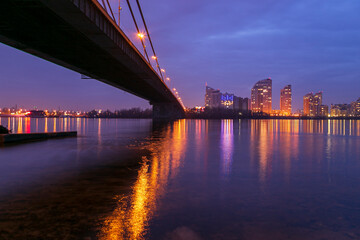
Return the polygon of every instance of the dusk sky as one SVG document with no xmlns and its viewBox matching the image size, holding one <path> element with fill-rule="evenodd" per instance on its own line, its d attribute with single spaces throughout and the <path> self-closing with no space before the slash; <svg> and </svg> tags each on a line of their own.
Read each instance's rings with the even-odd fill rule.
<svg viewBox="0 0 360 240">
<path fill-rule="evenodd" d="M 309 92 L 323 91 L 325 104 L 338 103 L 349 103 L 360 98 L 360 0 L 259 0 L 255 1 L 247 0 L 207 0 L 189 1 L 150 0 L 141 2 L 154 45 L 158 55 L 161 67 L 165 68 L 172 81 L 172 86 L 177 88 L 186 106 L 204 105 L 205 83 L 224 92 L 229 92 L 241 97 L 250 97 L 250 91 L 256 81 L 269 77 L 273 78 L 273 108 L 279 108 L 280 89 L 290 83 L 293 87 L 293 111 L 302 108 L 302 96 Z M 148 102 L 123 91 L 92 79 L 81 79 L 80 74 L 7 46 L 0 43 L 0 80 L 1 86 L 0 107 L 22 106 L 28 108 L 58 108 L 76 110 L 107 109 L 112 110 L 133 107 L 149 107 Z M 123 26 L 126 33 L 133 41 L 137 41 L 127 7 L 123 5 Z M 114 4 L 118 1 L 112 0 Z"/>
</svg>

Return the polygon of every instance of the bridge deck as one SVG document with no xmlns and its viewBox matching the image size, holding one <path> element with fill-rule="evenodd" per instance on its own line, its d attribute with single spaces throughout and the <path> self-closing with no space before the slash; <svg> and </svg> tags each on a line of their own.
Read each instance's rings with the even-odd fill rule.
<svg viewBox="0 0 360 240">
<path fill-rule="evenodd" d="M 95 0 L 13 0 L 9 1 L 0 1 L 0 41 L 6 44 L 78 72 L 121 89 L 148 100 L 153 104 L 171 104 L 181 112 L 183 109 L 174 95 L 163 82 L 159 76 L 120 29 Z"/>
</svg>

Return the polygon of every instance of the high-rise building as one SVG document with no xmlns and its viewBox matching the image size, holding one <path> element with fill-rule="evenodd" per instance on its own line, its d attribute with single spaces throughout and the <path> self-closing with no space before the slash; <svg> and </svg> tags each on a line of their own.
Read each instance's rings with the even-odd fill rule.
<svg viewBox="0 0 360 240">
<path fill-rule="evenodd" d="M 251 102 L 249 98 L 242 98 L 242 101 L 240 103 L 240 110 L 245 111 L 249 111 L 249 110 L 251 107 Z"/>
<path fill-rule="evenodd" d="M 304 96 L 303 99 L 303 112 L 305 116 L 322 116 L 322 108 L 321 110 L 322 101 L 323 95 L 322 97 L 322 92 L 319 92 L 314 95 L 313 93 L 309 93 Z"/>
<path fill-rule="evenodd" d="M 352 102 L 349 104 L 331 104 L 331 106 L 330 113 L 331 117 L 360 117 L 360 98 L 356 101 Z"/>
<path fill-rule="evenodd" d="M 309 116 L 312 115 L 311 107 L 310 106 L 312 105 L 313 101 L 313 97 L 314 97 L 312 93 L 310 93 L 306 94 L 303 98 L 303 113 L 305 116 Z"/>
<path fill-rule="evenodd" d="M 205 101 L 205 107 L 214 108 L 219 108 L 221 105 L 221 94 L 220 90 L 216 90 L 208 86 L 206 86 Z"/>
<path fill-rule="evenodd" d="M 241 104 L 242 98 L 240 97 L 234 96 L 234 98 L 233 105 L 234 103 L 233 109 L 236 110 L 240 110 L 241 108 Z"/>
<path fill-rule="evenodd" d="M 319 92 L 314 95 L 313 108 L 313 116 L 322 116 L 321 112 L 322 98 L 323 100 L 322 92 Z"/>
<path fill-rule="evenodd" d="M 318 116 L 327 117 L 328 117 L 329 113 L 329 110 L 328 105 L 320 105 L 320 111 Z"/>
<path fill-rule="evenodd" d="M 206 85 L 205 102 L 205 107 L 210 108 L 227 109 L 243 111 L 248 111 L 249 109 L 249 100 L 248 98 L 244 98 L 238 97 L 233 94 L 227 93 L 221 93 L 218 89 L 216 90 Z"/>
<path fill-rule="evenodd" d="M 351 103 L 351 116 L 356 117 L 360 117 L 360 98 L 356 101 Z"/>
<path fill-rule="evenodd" d="M 280 109 L 282 114 L 285 115 L 291 115 L 292 109 L 292 92 L 291 85 L 288 85 L 281 89 L 280 96 Z"/>
<path fill-rule="evenodd" d="M 251 110 L 254 112 L 262 112 L 270 114 L 272 110 L 272 80 L 269 78 L 257 82 L 254 86 L 251 91 Z"/>
<path fill-rule="evenodd" d="M 244 112 L 245 112 L 249 110 L 249 98 L 243 98 L 234 96 L 234 110 L 238 110 Z"/>
<path fill-rule="evenodd" d="M 234 94 L 224 93 L 226 94 L 221 94 L 221 107 L 227 109 L 234 109 Z"/>
<path fill-rule="evenodd" d="M 351 105 L 349 104 L 331 104 L 330 113 L 331 117 L 344 117 L 351 116 Z"/>
</svg>

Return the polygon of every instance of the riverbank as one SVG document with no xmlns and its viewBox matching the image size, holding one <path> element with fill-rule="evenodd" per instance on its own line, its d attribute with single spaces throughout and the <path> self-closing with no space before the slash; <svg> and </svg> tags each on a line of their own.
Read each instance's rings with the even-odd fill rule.
<svg viewBox="0 0 360 240">
<path fill-rule="evenodd" d="M 202 114 L 186 114 L 185 119 L 205 119 L 203 120 L 210 119 L 218 119 L 216 120 L 225 119 L 278 119 L 301 120 L 360 120 L 360 117 L 320 117 L 298 116 L 263 116 L 257 115 L 253 116 L 235 115 L 219 115 L 205 116 Z M 74 119 L 78 118 L 85 119 L 154 119 L 151 117 L 129 117 L 131 116 L 123 117 L 109 117 L 105 116 L 99 117 L 87 117 L 83 116 L 79 117 L 68 116 L 64 117 L 56 117 L 52 116 L 39 118 L 35 117 L 15 116 L 10 116 L 13 118 L 25 118 L 46 119 L 44 118 L 53 119 Z M 9 116 L 0 115 L 0 117 L 11 117 Z"/>
<path fill-rule="evenodd" d="M 187 116 L 186 119 L 218 119 L 216 120 L 225 119 L 277 119 L 282 120 L 280 119 L 293 120 L 360 120 L 360 117 L 319 117 L 295 116 L 248 116 L 244 117 L 222 116 L 213 116 L 209 117 L 197 116 Z"/>
</svg>

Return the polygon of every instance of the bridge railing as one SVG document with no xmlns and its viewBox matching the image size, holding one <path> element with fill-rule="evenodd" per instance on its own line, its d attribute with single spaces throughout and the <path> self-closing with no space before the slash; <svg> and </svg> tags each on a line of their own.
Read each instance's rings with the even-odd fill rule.
<svg viewBox="0 0 360 240">
<path fill-rule="evenodd" d="M 160 76 L 152 66 L 145 58 L 138 49 L 121 29 L 113 18 L 109 14 L 99 2 L 98 0 L 70 0 L 93 22 L 111 39 L 120 47 L 122 51 L 123 51 L 135 61 L 139 60 L 139 56 L 143 62 L 153 71 L 153 73 L 157 75 L 159 79 L 163 82 L 162 78 Z M 92 1 L 93 5 L 89 3 Z M 130 44 L 131 48 L 128 47 Z M 125 38 L 126 44 L 124 41 Z"/>
<path fill-rule="evenodd" d="M 147 66 L 151 70 L 164 85 L 166 87 L 169 89 L 171 94 L 179 101 L 180 105 L 185 109 L 185 107 L 177 91 L 173 89 L 166 85 L 165 80 L 170 78 L 164 78 L 161 71 L 165 71 L 159 68 L 159 74 L 156 70 L 133 43 L 120 27 L 117 23 L 110 4 L 108 4 L 107 0 L 71 0 L 90 20 L 98 26 L 100 30 L 104 32 L 110 39 L 116 43 L 121 50 L 129 56 L 132 60 L 136 62 L 140 59 L 145 64 L 144 71 Z"/>
<path fill-rule="evenodd" d="M 170 78 L 167 78 L 164 69 L 161 69 L 155 50 L 146 22 L 139 0 L 136 0 L 137 9 L 142 21 L 142 25 L 145 31 L 140 31 L 140 26 L 137 21 L 132 7 L 131 6 L 130 0 L 126 0 L 127 6 L 133 22 L 136 29 L 137 36 L 140 44 L 141 43 L 143 49 L 144 55 L 149 63 L 160 76 L 163 82 L 167 81 L 170 86 Z M 120 29 L 123 29 L 120 24 L 120 13 L 122 9 L 120 5 L 120 0 L 118 1 L 117 14 L 117 20 L 114 14 L 115 11 L 112 9 L 114 5 L 109 3 L 109 0 L 96 0 L 107 13 L 109 17 L 113 19 L 114 22 L 118 25 Z M 153 54 L 149 56 L 146 46 L 147 43 L 149 43 Z M 150 60 L 154 60 L 155 68 L 153 66 Z M 125 35 L 127 34 L 123 31 Z"/>
</svg>

